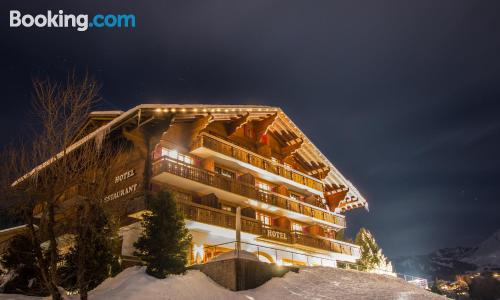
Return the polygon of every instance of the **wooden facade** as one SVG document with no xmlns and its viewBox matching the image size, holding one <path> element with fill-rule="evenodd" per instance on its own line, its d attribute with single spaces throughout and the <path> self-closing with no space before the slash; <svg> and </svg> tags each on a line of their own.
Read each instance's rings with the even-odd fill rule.
<svg viewBox="0 0 500 300">
<path fill-rule="evenodd" d="M 103 118 L 92 120 L 82 128 L 78 138 L 90 141 L 102 131 L 128 146 L 118 153 L 109 166 L 102 166 L 108 169 L 108 190 L 103 200 L 118 213 L 125 227 L 137 221 L 146 208 L 145 201 L 148 194 L 167 188 L 173 193 L 193 235 L 195 244 L 207 246 L 228 239 L 227 234 L 235 229 L 237 206 L 242 208 L 242 231 L 247 234 L 250 242 L 269 246 L 284 247 L 307 253 L 318 251 L 324 255 L 335 258 L 334 254 L 342 255 L 343 260 L 355 259 L 359 253 L 359 247 L 335 239 L 336 232 L 346 227 L 344 211 L 358 207 L 367 207 L 367 202 L 279 108 L 254 106 L 159 105 L 142 105 L 125 112 L 104 114 Z M 84 196 L 85 192 L 76 185 L 73 191 L 68 191 L 67 202 L 71 197 Z M 212 228 L 221 228 L 221 236 L 210 240 L 209 232 L 215 237 L 218 233 Z"/>
</svg>

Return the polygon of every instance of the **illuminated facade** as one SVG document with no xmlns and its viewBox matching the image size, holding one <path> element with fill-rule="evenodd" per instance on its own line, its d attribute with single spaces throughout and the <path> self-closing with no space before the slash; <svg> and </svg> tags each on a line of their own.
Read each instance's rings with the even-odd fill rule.
<svg viewBox="0 0 500 300">
<path fill-rule="evenodd" d="M 140 217 L 145 209 L 144 199 L 146 193 L 166 189 L 170 190 L 186 220 L 186 224 L 193 237 L 190 259 L 191 263 L 207 261 L 218 254 L 234 248 L 237 209 L 241 210 L 241 232 L 242 248 L 258 255 L 261 260 L 276 263 L 305 265 L 334 264 L 338 261 L 354 262 L 359 256 L 359 247 L 336 239 L 337 232 L 346 227 L 345 211 L 369 205 L 352 185 L 312 143 L 279 108 L 262 106 L 202 105 L 181 105 L 159 104 L 138 106 L 126 112 L 93 112 L 77 137 L 84 142 L 99 138 L 106 134 L 125 140 L 129 145 L 129 150 L 119 156 L 111 167 L 113 175 L 105 201 L 117 207 L 123 217 L 123 226 L 120 231 L 123 239 L 122 254 L 125 260 L 133 260 L 133 243 L 141 232 Z"/>
</svg>

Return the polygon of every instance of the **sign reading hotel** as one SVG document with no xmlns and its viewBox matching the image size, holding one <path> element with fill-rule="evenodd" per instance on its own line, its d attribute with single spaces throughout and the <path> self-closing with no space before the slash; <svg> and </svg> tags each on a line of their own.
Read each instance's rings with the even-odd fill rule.
<svg viewBox="0 0 500 300">
<path fill-rule="evenodd" d="M 287 241 L 288 239 L 286 233 L 270 229 L 267 229 L 266 232 L 266 234 L 268 238 L 282 240 Z"/>
<path fill-rule="evenodd" d="M 104 201 L 106 202 L 121 198 L 122 197 L 130 194 L 135 192 L 136 191 L 138 187 L 138 183 L 134 183 L 104 197 Z M 123 182 L 130 178 L 135 177 L 136 173 L 135 169 L 131 169 L 115 177 L 114 182 L 116 184 Z"/>
</svg>

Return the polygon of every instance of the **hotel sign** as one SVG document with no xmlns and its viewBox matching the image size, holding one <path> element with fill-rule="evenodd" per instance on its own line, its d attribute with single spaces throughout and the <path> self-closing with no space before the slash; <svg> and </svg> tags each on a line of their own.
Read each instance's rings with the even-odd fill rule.
<svg viewBox="0 0 500 300">
<path fill-rule="evenodd" d="M 125 196 L 135 192 L 137 189 L 139 184 L 138 183 L 134 183 L 120 189 L 119 190 L 104 197 L 104 202 L 106 202 L 114 200 Z M 136 174 L 136 170 L 134 169 L 130 169 L 120 174 L 115 177 L 114 181 L 115 185 L 125 181 L 130 178 L 134 177 Z"/>
<path fill-rule="evenodd" d="M 288 237 L 286 233 L 284 232 L 279 231 L 271 229 L 266 229 L 266 236 L 271 239 L 282 240 L 284 241 L 288 241 Z"/>
<path fill-rule="evenodd" d="M 135 176 L 135 169 L 131 169 L 115 177 L 115 184 L 125 180 L 134 176 Z"/>
</svg>

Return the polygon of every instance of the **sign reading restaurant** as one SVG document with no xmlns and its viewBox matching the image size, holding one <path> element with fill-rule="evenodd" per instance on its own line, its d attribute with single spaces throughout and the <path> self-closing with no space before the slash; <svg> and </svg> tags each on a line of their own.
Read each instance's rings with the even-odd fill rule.
<svg viewBox="0 0 500 300">
<path fill-rule="evenodd" d="M 136 191 L 137 189 L 138 184 L 136 183 L 120 190 L 105 197 L 104 200 L 106 202 L 122 197 Z"/>
<path fill-rule="evenodd" d="M 104 201 L 106 202 L 117 199 L 132 193 L 136 191 L 139 184 L 135 183 L 130 185 L 104 197 Z M 115 177 L 114 183 L 116 184 L 126 180 L 136 175 L 135 169 L 131 169 Z"/>
</svg>

